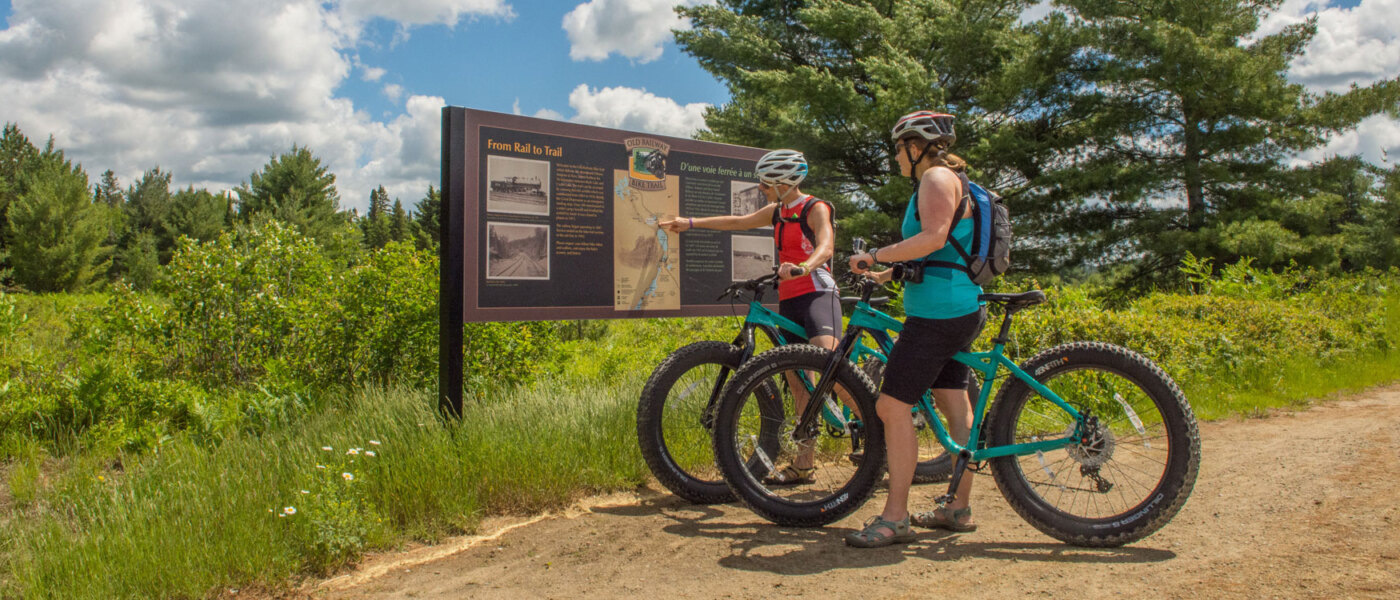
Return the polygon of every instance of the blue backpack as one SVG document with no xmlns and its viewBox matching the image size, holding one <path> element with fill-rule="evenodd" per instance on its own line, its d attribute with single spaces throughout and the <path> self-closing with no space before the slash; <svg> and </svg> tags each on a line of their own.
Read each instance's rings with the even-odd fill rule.
<svg viewBox="0 0 1400 600">
<path fill-rule="evenodd" d="M 949 229 L 947 244 L 952 246 L 966 264 L 943 261 L 924 261 L 927 266 L 942 267 L 966 272 L 974 284 L 983 285 L 1009 269 L 1012 231 L 1008 210 L 1002 198 L 998 195 L 969 180 L 964 173 L 959 172 L 958 176 L 963 185 L 962 199 L 954 214 L 953 224 Z M 971 203 L 974 232 L 971 249 L 965 248 L 952 237 L 952 230 L 970 202 Z M 915 206 L 915 219 L 919 218 L 917 200 Z"/>
</svg>

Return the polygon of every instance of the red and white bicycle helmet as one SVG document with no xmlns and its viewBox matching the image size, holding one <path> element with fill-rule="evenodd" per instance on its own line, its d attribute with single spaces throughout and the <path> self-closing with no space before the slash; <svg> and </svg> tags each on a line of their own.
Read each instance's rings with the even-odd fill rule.
<svg viewBox="0 0 1400 600">
<path fill-rule="evenodd" d="M 917 111 L 905 115 L 898 120 L 891 131 L 891 140 L 897 142 L 902 139 L 918 136 L 932 143 L 944 142 L 943 147 L 951 147 L 957 138 L 954 128 L 954 115 L 924 111 Z"/>
<path fill-rule="evenodd" d="M 808 172 L 808 165 L 803 154 L 799 151 L 787 149 L 779 149 L 766 154 L 756 163 L 755 174 L 759 181 L 769 185 L 785 184 L 791 186 L 796 186 L 804 180 Z"/>
</svg>

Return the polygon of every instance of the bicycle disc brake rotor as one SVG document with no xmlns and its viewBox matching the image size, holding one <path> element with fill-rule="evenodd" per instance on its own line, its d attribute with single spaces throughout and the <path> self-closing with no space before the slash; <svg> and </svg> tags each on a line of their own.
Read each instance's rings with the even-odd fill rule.
<svg viewBox="0 0 1400 600">
<path fill-rule="evenodd" d="M 1086 428 L 1089 432 L 1079 443 L 1066 448 L 1067 452 L 1075 461 L 1088 468 L 1097 468 L 1107 463 L 1112 457 L 1115 447 L 1115 439 L 1111 430 L 1096 419 L 1091 417 Z M 1075 426 L 1071 425 L 1065 435 L 1072 436 L 1075 432 Z"/>
</svg>

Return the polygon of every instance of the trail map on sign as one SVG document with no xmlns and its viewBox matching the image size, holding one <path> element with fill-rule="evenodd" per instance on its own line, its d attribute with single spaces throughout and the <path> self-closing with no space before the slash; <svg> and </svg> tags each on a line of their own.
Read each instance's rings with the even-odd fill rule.
<svg viewBox="0 0 1400 600">
<path fill-rule="evenodd" d="M 659 190 L 640 190 L 632 186 L 628 171 L 618 169 L 615 173 L 614 201 L 614 309 L 620 311 L 671 309 L 680 309 L 679 281 L 677 272 L 678 252 L 674 240 L 658 223 L 679 214 L 678 177 L 666 177 L 668 185 Z"/>
</svg>

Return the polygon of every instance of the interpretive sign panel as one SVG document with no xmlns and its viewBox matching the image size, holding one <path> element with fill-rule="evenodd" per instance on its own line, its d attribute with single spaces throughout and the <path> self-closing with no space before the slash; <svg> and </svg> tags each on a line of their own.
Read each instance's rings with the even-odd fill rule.
<svg viewBox="0 0 1400 600">
<path fill-rule="evenodd" d="M 453 107 L 443 108 L 440 316 L 440 387 L 444 410 L 461 415 L 462 324 L 467 321 L 498 321 L 729 315 L 746 311 L 716 297 L 731 283 L 771 272 L 775 256 L 771 227 L 738 233 L 697 229 L 674 235 L 657 225 L 670 218 L 746 214 L 764 205 L 753 175 L 753 166 L 764 150 Z"/>
<path fill-rule="evenodd" d="M 461 317 L 466 321 L 485 321 L 723 315 L 734 313 L 731 303 L 715 299 L 728 284 L 771 271 L 774 255 L 770 228 L 743 232 L 692 230 L 679 235 L 663 230 L 657 224 L 680 215 L 694 217 L 750 213 L 764 203 L 751 171 L 763 150 L 452 107 L 444 108 L 444 202 L 453 222 L 443 238 L 443 266 L 461 270 Z M 460 263 L 452 259 L 453 250 L 460 252 Z M 451 229 L 460 225 L 460 238 Z"/>
</svg>

